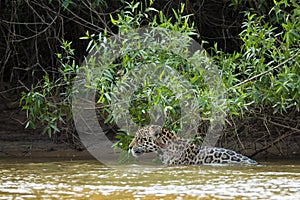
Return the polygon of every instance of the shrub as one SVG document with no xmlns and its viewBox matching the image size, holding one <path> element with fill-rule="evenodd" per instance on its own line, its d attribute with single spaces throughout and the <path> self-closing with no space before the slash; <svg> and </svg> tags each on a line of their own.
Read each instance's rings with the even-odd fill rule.
<svg viewBox="0 0 300 200">
<path fill-rule="evenodd" d="M 119 125 L 120 131 L 117 137 L 119 141 L 115 145 L 127 149 L 129 144 L 124 145 L 124 141 L 130 141 L 133 133 L 130 129 L 132 121 L 140 127 L 166 117 L 164 127 L 177 132 L 184 130 L 182 126 L 193 126 L 189 123 L 204 120 L 213 121 L 217 112 L 225 112 L 217 100 L 223 92 L 222 84 L 217 83 L 218 74 L 213 74 L 213 67 L 208 60 L 206 54 L 202 52 L 196 52 L 189 58 L 190 36 L 197 35 L 188 16 L 183 16 L 184 4 L 179 11 L 174 10 L 175 22 L 170 18 L 166 18 L 162 13 L 150 7 L 146 8 L 139 2 L 134 4 L 130 4 L 119 14 L 117 19 L 111 18 L 112 22 L 119 28 L 120 38 L 125 37 L 121 44 L 115 42 L 115 37 L 110 37 L 105 34 L 93 35 L 88 34 L 82 38 L 90 40 L 88 50 L 92 56 L 87 58 L 85 63 L 81 68 L 84 75 L 82 84 L 96 91 L 97 103 L 102 108 L 102 114 L 106 116 L 105 123 L 115 123 Z M 193 97 L 196 104 L 190 105 L 194 113 L 189 113 L 182 104 L 188 104 Z M 141 39 L 138 30 L 147 32 Z M 135 38 L 139 38 L 145 44 L 135 43 Z M 141 29 L 143 23 L 148 24 L 148 29 Z M 125 120 L 128 114 L 131 118 L 130 122 Z M 130 130 L 125 135 L 123 128 Z M 161 38 L 161 40 L 152 39 L 156 37 Z M 134 92 L 128 95 L 129 90 Z M 153 83 L 153 77 L 157 79 Z M 214 110 L 215 106 L 220 110 Z M 143 84 L 135 81 L 140 80 Z M 216 103 L 219 107 L 212 105 Z M 216 87 L 220 88 L 219 92 Z"/>
<path fill-rule="evenodd" d="M 295 109 L 299 111 L 300 92 L 299 87 L 300 70 L 299 66 L 300 26 L 299 18 L 300 6 L 296 1 L 275 1 L 275 5 L 271 10 L 269 14 L 270 21 L 266 23 L 265 16 L 260 16 L 250 11 L 245 12 L 246 19 L 242 26 L 242 30 L 240 37 L 243 43 L 241 47 L 241 51 L 230 54 L 226 54 L 219 50 L 215 46 L 215 52 L 214 61 L 224 73 L 223 80 L 229 91 L 227 91 L 229 107 L 232 113 L 238 114 L 250 109 L 257 108 L 271 109 L 273 113 L 280 112 L 285 112 L 291 109 Z"/>
<path fill-rule="evenodd" d="M 22 109 L 26 111 L 28 120 L 25 127 L 30 127 L 34 129 L 38 126 L 42 126 L 43 128 L 42 134 L 47 133 L 49 137 L 55 136 L 58 133 L 60 133 L 62 128 L 67 135 L 74 136 L 74 129 L 72 121 L 71 107 L 71 98 L 74 91 L 72 91 L 72 83 L 78 71 L 78 66 L 74 60 L 74 50 L 71 46 L 72 42 L 69 42 L 62 40 L 62 48 L 64 49 L 65 55 L 57 54 L 58 60 L 59 58 L 61 64 L 59 72 L 58 78 L 54 80 L 50 80 L 47 72 L 42 81 L 34 86 L 32 86 L 31 90 L 27 92 L 22 92 L 22 97 L 20 101 L 22 105 Z"/>
<path fill-rule="evenodd" d="M 299 65 L 300 27 L 299 15 L 300 11 L 299 4 L 294 0 L 290 1 L 285 0 L 276 2 L 274 6 L 270 11 L 268 23 L 265 16 L 260 16 L 251 11 L 245 12 L 245 18 L 240 35 L 242 43 L 241 50 L 233 53 L 225 53 L 218 48 L 216 43 L 213 49 L 214 54 L 211 59 L 214 64 L 222 73 L 222 79 L 227 91 L 227 106 L 229 115 L 241 115 L 247 110 L 252 110 L 257 108 L 269 110 L 274 113 L 279 112 L 284 113 L 291 109 L 299 111 L 300 95 L 300 69 Z M 142 65 L 161 64 L 172 67 L 189 83 L 197 98 L 197 108 L 203 117 L 211 121 L 214 110 L 212 106 L 218 95 L 213 93 L 209 88 L 202 71 L 196 71 L 190 61 L 172 52 L 176 51 L 176 45 L 168 49 L 153 49 L 149 48 L 135 49 L 130 46 L 126 46 L 117 59 L 111 60 L 105 71 L 100 73 L 94 71 L 100 63 L 94 63 L 88 66 L 78 66 L 73 59 L 74 51 L 71 47 L 71 42 L 62 41 L 62 46 L 66 54 L 57 54 L 61 61 L 59 78 L 52 81 L 46 75 L 42 81 L 27 93 L 23 93 L 23 97 L 21 100 L 24 104 L 23 109 L 27 111 L 28 121 L 26 127 L 30 126 L 35 128 L 37 123 L 43 124 L 45 132 L 50 136 L 60 131 L 61 124 L 69 128 L 73 127 L 71 117 L 71 96 L 78 91 L 72 89 L 72 82 L 76 81 L 75 76 L 81 69 L 86 71 L 85 83 L 87 87 L 93 88 L 96 92 L 96 101 L 101 109 L 101 115 L 106 117 L 105 123 L 117 123 L 121 120 L 124 113 L 112 113 L 112 100 L 117 98 L 111 95 L 118 84 L 123 84 L 122 77 L 128 76 L 129 72 Z M 156 117 L 151 115 L 151 110 L 166 108 L 168 118 L 165 125 L 167 128 L 177 131 L 183 126 L 179 116 L 183 114 L 178 96 L 171 90 L 163 84 L 154 84 L 146 79 L 144 85 L 134 87 L 131 99 L 125 102 L 133 121 L 141 127 L 147 124 Z M 111 16 L 111 22 L 118 27 L 120 34 L 129 34 L 146 24 L 150 27 L 166 28 L 186 36 L 197 36 L 194 25 L 190 20 L 188 15 L 183 15 L 184 5 L 178 10 L 173 10 L 174 19 L 165 17 L 162 12 L 150 7 L 145 7 L 139 2 L 130 4 L 118 14 L 116 19 Z M 90 41 L 86 52 L 106 52 L 100 45 L 112 42 L 112 37 L 105 31 L 97 35 L 88 33 L 82 38 Z M 118 131 L 116 146 L 126 150 L 132 134 L 122 130 Z M 187 45 L 180 37 L 173 44 Z M 126 91 L 125 85 L 118 90 Z M 219 112 L 223 112 L 225 108 L 221 106 Z M 161 115 L 164 113 L 154 113 L 154 115 Z M 160 71 L 161 77 L 165 71 Z"/>
</svg>

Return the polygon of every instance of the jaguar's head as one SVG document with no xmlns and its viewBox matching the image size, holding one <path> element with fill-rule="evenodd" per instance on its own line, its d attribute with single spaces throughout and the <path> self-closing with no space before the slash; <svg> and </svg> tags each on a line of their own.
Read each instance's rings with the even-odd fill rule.
<svg viewBox="0 0 300 200">
<path fill-rule="evenodd" d="M 143 128 L 137 131 L 135 136 L 131 143 L 130 142 L 129 148 L 133 156 L 137 157 L 142 155 L 142 154 L 151 152 L 155 152 L 161 149 L 162 148 L 166 148 L 172 141 L 172 139 L 176 138 L 176 135 L 164 129 L 160 126 L 156 125 L 152 125 L 144 127 Z"/>
</svg>

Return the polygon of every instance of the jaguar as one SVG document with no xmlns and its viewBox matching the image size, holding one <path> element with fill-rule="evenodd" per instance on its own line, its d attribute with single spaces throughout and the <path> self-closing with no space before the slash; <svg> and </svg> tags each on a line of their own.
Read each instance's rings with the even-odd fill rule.
<svg viewBox="0 0 300 200">
<path fill-rule="evenodd" d="M 131 153 L 134 157 L 139 157 L 145 153 L 156 152 L 163 165 L 195 165 L 218 164 L 230 164 L 255 165 L 258 163 L 248 157 L 238 153 L 234 151 L 223 148 L 215 147 L 202 146 L 198 141 L 178 137 L 176 134 L 158 125 L 150 125 L 144 127 L 140 129 L 136 132 L 135 136 L 129 145 L 129 149 Z"/>
</svg>

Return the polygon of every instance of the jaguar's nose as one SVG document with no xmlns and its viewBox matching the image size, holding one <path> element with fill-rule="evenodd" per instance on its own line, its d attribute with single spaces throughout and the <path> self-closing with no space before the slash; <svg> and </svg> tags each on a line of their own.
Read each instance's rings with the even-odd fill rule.
<svg viewBox="0 0 300 200">
<path fill-rule="evenodd" d="M 143 153 L 144 155 L 144 150 L 140 148 L 132 149 L 133 148 L 130 149 L 133 156 L 137 157 L 142 155 Z"/>
<path fill-rule="evenodd" d="M 136 155 L 137 154 L 145 153 L 144 152 L 142 149 L 138 148 L 135 150 Z"/>
</svg>

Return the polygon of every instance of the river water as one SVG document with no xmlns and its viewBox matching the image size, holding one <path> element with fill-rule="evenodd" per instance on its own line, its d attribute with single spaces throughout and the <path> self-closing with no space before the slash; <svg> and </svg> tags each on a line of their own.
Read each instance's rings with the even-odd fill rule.
<svg viewBox="0 0 300 200">
<path fill-rule="evenodd" d="M 105 166 L 94 160 L 80 160 L 70 161 L 58 160 L 54 161 L 44 160 L 18 160 L 0 159 L 0 170 L 1 175 L 0 184 L 0 199 L 102 199 L 202 199 L 300 199 L 300 161 L 263 162 L 257 166 L 183 166 L 177 167 L 171 166 L 139 165 Z"/>
</svg>

